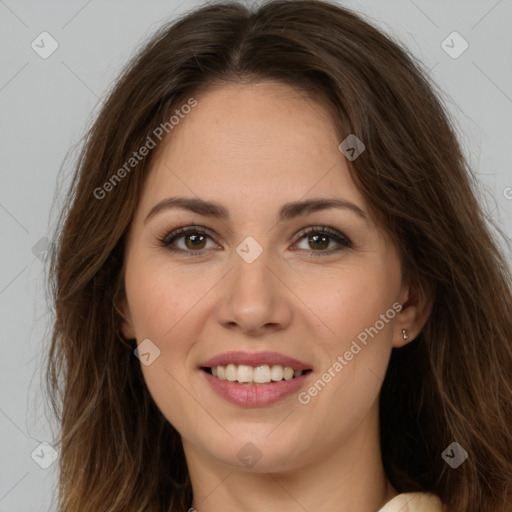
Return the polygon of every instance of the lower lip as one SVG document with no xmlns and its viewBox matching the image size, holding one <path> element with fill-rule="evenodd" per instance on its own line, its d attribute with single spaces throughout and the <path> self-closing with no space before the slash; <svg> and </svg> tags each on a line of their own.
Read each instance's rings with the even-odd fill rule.
<svg viewBox="0 0 512 512">
<path fill-rule="evenodd" d="M 225 380 L 218 379 L 204 370 L 200 370 L 204 375 L 211 386 L 221 397 L 237 405 L 245 407 L 260 407 L 270 405 L 279 401 L 299 391 L 312 371 L 287 381 L 285 380 L 277 382 L 266 384 L 253 385 L 239 384 Z"/>
</svg>

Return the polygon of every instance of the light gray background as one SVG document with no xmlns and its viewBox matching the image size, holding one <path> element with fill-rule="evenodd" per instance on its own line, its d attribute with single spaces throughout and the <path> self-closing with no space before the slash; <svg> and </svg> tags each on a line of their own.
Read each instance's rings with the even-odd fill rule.
<svg viewBox="0 0 512 512">
<path fill-rule="evenodd" d="M 44 298 L 42 252 L 38 256 L 31 250 L 37 242 L 48 235 L 53 220 L 49 215 L 57 183 L 57 175 L 67 153 L 71 151 L 100 107 L 103 95 L 123 66 L 144 39 L 170 17 L 201 4 L 201 1 L 72 1 L 0 0 L 1 65 L 0 70 L 0 162 L 0 227 L 1 231 L 0 300 L 1 357 L 0 362 L 0 512 L 48 511 L 56 478 L 57 462 L 43 470 L 31 457 L 32 452 L 41 454 L 40 442 L 53 442 L 40 388 L 41 378 L 40 367 L 44 349 L 47 345 L 46 330 L 50 318 Z M 433 1 L 421 0 L 362 0 L 339 2 L 368 15 L 381 28 L 403 40 L 431 71 L 433 77 L 445 92 L 449 110 L 458 125 L 460 139 L 474 169 L 479 173 L 483 197 L 492 216 L 509 237 L 512 232 L 512 176 L 510 151 L 512 116 L 512 0 Z M 48 59 L 42 59 L 30 46 L 43 30 L 49 32 L 58 43 L 58 48 Z M 440 45 L 453 30 L 459 32 L 470 46 L 455 60 Z M 510 250 L 503 245 L 511 262 Z"/>
</svg>

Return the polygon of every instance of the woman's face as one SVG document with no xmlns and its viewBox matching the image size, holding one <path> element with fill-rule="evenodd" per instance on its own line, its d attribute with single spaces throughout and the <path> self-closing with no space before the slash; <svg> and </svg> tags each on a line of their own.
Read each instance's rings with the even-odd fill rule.
<svg viewBox="0 0 512 512">
<path fill-rule="evenodd" d="M 285 85 L 270 82 L 245 85 L 227 85 L 196 97 L 198 104 L 180 119 L 151 169 L 129 235 L 126 251 L 124 336 L 137 339 L 145 381 L 156 405 L 181 434 L 188 460 L 233 464 L 263 471 L 290 470 L 341 450 L 348 456 L 357 456 L 358 440 L 376 438 L 378 426 L 378 396 L 392 347 L 403 344 L 401 328 L 409 329 L 410 338 L 415 337 L 412 308 L 399 309 L 408 300 L 408 287 L 402 282 L 399 256 L 385 233 L 370 223 L 363 199 L 351 179 L 327 110 Z M 302 207 L 302 202 L 335 200 L 347 207 Z M 178 197 L 183 200 L 181 208 L 164 202 Z M 191 226 L 190 231 L 172 237 L 173 230 Z M 310 370 L 290 380 L 292 370 Z M 202 201 L 215 203 L 215 210 L 200 206 Z"/>
</svg>

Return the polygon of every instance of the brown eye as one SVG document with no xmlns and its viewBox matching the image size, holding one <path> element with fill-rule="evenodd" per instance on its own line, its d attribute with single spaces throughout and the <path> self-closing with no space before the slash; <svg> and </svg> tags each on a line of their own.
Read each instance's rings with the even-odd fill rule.
<svg viewBox="0 0 512 512">
<path fill-rule="evenodd" d="M 212 238 L 204 228 L 193 226 L 183 228 L 179 228 L 169 233 L 162 239 L 160 239 L 161 245 L 167 248 L 171 251 L 181 253 L 187 253 L 193 255 L 198 255 L 206 252 L 208 239 L 212 240 Z M 182 243 L 180 248 L 179 243 Z"/>
<path fill-rule="evenodd" d="M 325 226 L 307 227 L 300 233 L 299 244 L 304 238 L 307 246 L 299 249 L 307 252 L 312 256 L 327 256 L 353 246 L 351 241 L 337 230 Z M 208 249 L 207 244 L 209 239 L 213 242 L 213 238 L 205 228 L 198 226 L 189 226 L 176 229 L 167 234 L 164 238 L 159 239 L 162 246 L 173 252 L 180 253 L 192 256 L 198 256 L 206 253 Z M 328 249 L 332 242 L 336 248 Z M 214 242 L 214 247 L 209 248 L 219 248 Z"/>
<path fill-rule="evenodd" d="M 336 230 L 325 226 L 323 227 L 310 227 L 303 231 L 299 241 L 305 239 L 307 247 L 300 248 L 302 250 L 309 251 L 312 256 L 318 256 L 327 255 L 338 252 L 344 248 L 352 248 L 352 242 L 346 237 Z M 331 242 L 343 247 L 342 248 L 327 250 Z"/>
<path fill-rule="evenodd" d="M 185 245 L 190 249 L 192 250 L 199 249 L 203 249 L 206 238 L 204 235 L 200 234 L 189 234 L 182 237 L 185 241 Z M 190 245 L 187 243 L 188 241 Z"/>
</svg>

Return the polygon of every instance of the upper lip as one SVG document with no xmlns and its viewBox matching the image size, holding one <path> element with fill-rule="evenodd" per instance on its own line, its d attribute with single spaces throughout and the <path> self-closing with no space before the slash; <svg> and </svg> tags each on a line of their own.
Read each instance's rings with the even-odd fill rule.
<svg viewBox="0 0 512 512">
<path fill-rule="evenodd" d="M 296 370 L 306 370 L 311 369 L 311 365 L 305 363 L 296 359 L 277 352 L 266 351 L 264 352 L 251 353 L 242 351 L 232 351 L 217 355 L 200 364 L 200 367 L 212 368 L 218 366 L 225 366 L 229 364 L 241 365 L 246 365 L 255 367 L 265 365 L 280 365 L 284 367 L 290 367 Z"/>
</svg>

